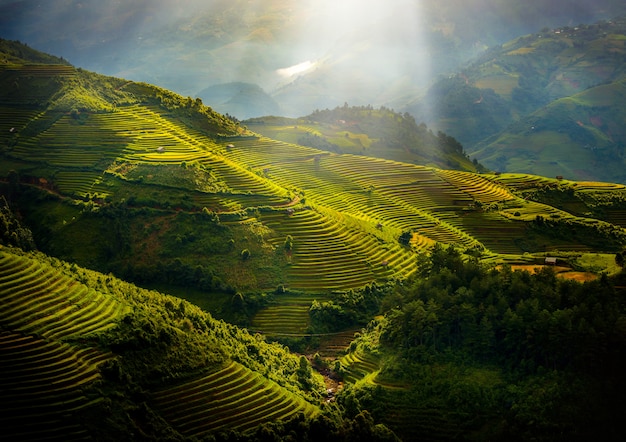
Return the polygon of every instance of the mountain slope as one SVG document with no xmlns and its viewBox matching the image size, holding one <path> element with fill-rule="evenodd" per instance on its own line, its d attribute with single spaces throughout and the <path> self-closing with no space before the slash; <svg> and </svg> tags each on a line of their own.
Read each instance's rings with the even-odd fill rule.
<svg viewBox="0 0 626 442">
<path fill-rule="evenodd" d="M 338 153 L 263 137 L 212 111 L 200 102 L 152 86 L 93 74 L 64 65 L 37 65 L 26 62 L 5 67 L 2 74 L 8 83 L 0 109 L 3 148 L 0 169 L 2 191 L 30 228 L 40 249 L 52 255 L 153 287 L 201 290 L 198 302 L 223 316 L 246 322 L 261 305 L 251 297 L 244 297 L 243 305 L 231 296 L 238 292 L 300 290 L 317 293 L 358 288 L 411 275 L 416 270 L 415 252 L 429 250 L 436 241 L 451 244 L 471 254 L 494 259 L 526 259 L 520 255 L 555 250 L 618 250 L 625 241 L 622 226 L 607 224 L 603 210 L 609 203 L 620 210 L 624 186 L 600 186 L 523 176 L 504 181 L 500 175 L 482 175 L 365 156 L 368 151 L 441 165 L 458 158 L 458 166 L 473 168 L 459 144 L 442 133 L 436 136 L 410 118 L 385 109 L 343 108 L 311 115 L 320 121 L 297 128 L 313 135 L 329 129 L 342 148 L 353 149 L 357 142 L 367 149 L 348 153 Z M 524 186 L 561 189 L 568 195 L 590 195 L 576 211 L 530 201 L 511 182 Z M 363 127 L 349 126 L 364 112 Z M 332 128 L 343 114 L 347 125 Z M 534 223 L 537 217 L 550 218 L 550 224 Z M 12 84 L 19 82 L 21 94 Z M 292 131 L 291 122 L 282 128 Z"/>
<path fill-rule="evenodd" d="M 232 83 L 215 85 L 201 90 L 197 94 L 204 102 L 210 103 L 215 110 L 223 114 L 228 114 L 236 116 L 240 119 L 244 119 L 268 115 L 281 115 L 280 107 L 277 102 L 257 85 L 238 82 Z"/>
<path fill-rule="evenodd" d="M 469 171 L 483 170 L 480 165 L 469 160 L 462 147 L 455 139 L 440 132 L 436 135 L 423 124 L 418 125 L 414 118 L 408 113 L 400 114 L 383 107 L 375 109 L 371 106 L 353 107 L 346 105 L 330 110 L 318 110 L 307 116 L 296 119 L 268 117 L 255 118 L 245 121 L 256 131 L 271 138 L 300 144 L 336 153 L 343 153 L 361 155 L 443 168 L 451 168 Z"/>
<path fill-rule="evenodd" d="M 626 98 L 626 79 L 594 87 L 570 97 L 559 99 L 513 124 L 505 131 L 477 145 L 475 155 L 495 170 L 514 170 L 542 175 L 554 174 L 570 178 L 595 181 L 606 180 L 622 183 L 626 182 L 623 159 L 626 136 L 622 122 L 626 120 L 626 113 L 623 103 Z"/>
<path fill-rule="evenodd" d="M 175 429 L 187 436 L 206 435 L 225 429 L 251 429 L 265 422 L 288 419 L 300 413 L 312 417 L 319 412 L 318 406 L 309 403 L 321 390 L 320 378 L 295 373 L 301 364 L 296 356 L 286 352 L 283 346 L 272 345 L 237 328 L 215 320 L 197 307 L 178 299 L 140 289 L 110 277 L 81 269 L 38 254 L 25 254 L 19 250 L 0 246 L 0 296 L 2 303 L 0 314 L 0 357 L 2 361 L 2 402 L 4 437 L 26 440 L 49 438 L 56 440 L 80 440 L 137 432 L 156 440 L 159 434 L 169 433 L 175 438 Z M 175 417 L 182 414 L 202 421 L 202 426 L 189 428 Z M 264 402 L 240 401 L 235 392 L 242 396 L 262 396 Z M 236 389 L 223 382 L 213 383 L 212 379 L 228 374 Z M 203 396 L 199 404 L 186 400 L 193 388 L 195 398 Z M 222 413 L 231 418 L 225 421 L 214 409 L 218 404 Z M 303 382 L 309 393 L 302 392 L 299 382 Z M 137 394 L 144 399 L 143 407 L 137 400 Z M 272 375 L 264 366 L 274 366 Z"/>
<path fill-rule="evenodd" d="M 599 179 L 609 181 L 622 181 L 620 174 L 600 167 L 592 170 L 588 167 L 589 152 L 583 152 L 594 147 L 604 150 L 621 151 L 624 141 L 620 131 L 615 129 L 623 120 L 620 109 L 621 83 L 626 74 L 624 59 L 624 44 L 626 32 L 626 19 L 622 17 L 607 22 L 554 29 L 545 29 L 540 33 L 522 37 L 490 50 L 454 77 L 441 80 L 433 87 L 421 104 L 410 109 L 427 123 L 455 136 L 479 160 L 486 159 L 485 166 L 500 170 L 567 176 L 573 179 Z M 570 159 L 574 164 L 564 168 L 543 166 L 535 169 L 529 162 L 536 158 L 537 143 L 569 145 L 567 151 L 575 152 Z M 503 153 L 503 158 L 516 157 L 509 163 L 505 160 L 497 161 L 495 151 L 503 148 L 515 153 Z M 541 134 L 546 137 L 540 141 L 533 130 L 547 126 L 551 128 Z M 610 88 L 614 88 L 615 95 L 612 100 Z M 601 86 L 596 92 L 586 90 Z M 493 138 L 501 131 L 500 140 Z M 556 101 L 569 97 L 571 101 Z M 605 134 L 592 133 L 597 129 Z M 553 157 L 563 156 L 554 152 Z"/>
</svg>

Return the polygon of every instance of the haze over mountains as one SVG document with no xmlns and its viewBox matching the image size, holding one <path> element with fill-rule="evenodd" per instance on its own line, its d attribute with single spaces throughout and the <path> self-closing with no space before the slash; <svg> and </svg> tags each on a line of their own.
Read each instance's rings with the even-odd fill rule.
<svg viewBox="0 0 626 442">
<path fill-rule="evenodd" d="M 0 2 L 0 27 L 4 38 L 20 40 L 40 50 L 66 58 L 74 65 L 102 73 L 158 85 L 185 95 L 195 96 L 206 88 L 224 83 L 241 82 L 258 85 L 278 103 L 281 116 L 303 116 L 318 108 L 331 108 L 346 102 L 355 105 L 384 105 L 399 110 L 417 98 L 438 74 L 455 72 L 459 65 L 486 48 L 543 28 L 588 23 L 622 13 L 626 8 L 620 0 L 527 1 L 522 3 L 509 0 L 375 1 L 284 0 L 258 1 L 239 0 L 233 1 L 168 0 L 122 2 L 111 0 L 60 1 L 6 0 Z M 268 108 L 256 102 L 270 99 L 253 92 L 245 109 L 228 99 L 211 104 L 216 110 L 245 118 L 263 115 Z"/>
</svg>

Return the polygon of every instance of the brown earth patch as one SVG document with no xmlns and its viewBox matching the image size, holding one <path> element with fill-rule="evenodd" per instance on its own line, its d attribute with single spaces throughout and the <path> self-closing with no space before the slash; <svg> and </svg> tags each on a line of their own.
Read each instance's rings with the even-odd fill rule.
<svg viewBox="0 0 626 442">
<path fill-rule="evenodd" d="M 536 273 L 545 267 L 549 267 L 554 270 L 558 277 L 565 279 L 574 280 L 580 282 L 585 282 L 597 279 L 598 275 L 590 272 L 573 271 L 571 268 L 563 266 L 550 266 L 535 264 L 521 264 L 517 265 L 511 265 L 511 270 L 527 271 L 532 274 Z"/>
</svg>

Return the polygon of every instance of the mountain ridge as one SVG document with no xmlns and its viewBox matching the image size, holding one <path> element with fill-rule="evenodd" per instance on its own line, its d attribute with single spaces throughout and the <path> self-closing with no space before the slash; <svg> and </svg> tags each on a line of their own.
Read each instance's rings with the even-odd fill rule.
<svg viewBox="0 0 626 442">
<path fill-rule="evenodd" d="M 420 111 L 417 106 L 411 110 L 430 125 L 438 127 L 459 139 L 478 161 L 486 160 L 486 166 L 495 170 L 565 176 L 574 179 L 591 179 L 623 182 L 624 176 L 616 169 L 610 170 L 611 162 L 607 158 L 621 162 L 624 141 L 619 126 L 622 118 L 619 99 L 626 69 L 623 62 L 624 16 L 612 20 L 593 24 L 544 30 L 539 33 L 521 37 L 490 50 L 455 76 L 442 80 L 432 87 Z M 596 162 L 597 153 L 609 151 L 613 154 Z M 560 160 L 568 162 L 568 166 L 558 164 Z"/>
</svg>

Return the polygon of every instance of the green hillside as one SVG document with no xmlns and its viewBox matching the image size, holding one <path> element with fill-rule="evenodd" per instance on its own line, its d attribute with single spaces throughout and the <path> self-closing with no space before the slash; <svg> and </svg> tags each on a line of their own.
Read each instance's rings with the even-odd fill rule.
<svg viewBox="0 0 626 442">
<path fill-rule="evenodd" d="M 626 182 L 622 157 L 626 134 L 622 123 L 626 118 L 623 102 L 626 97 L 626 80 L 622 80 L 594 87 L 569 97 L 559 99 L 539 110 L 509 126 L 507 130 L 478 144 L 474 155 L 495 170 L 513 170 L 542 175 L 559 175 L 570 178 L 596 181 L 601 180 L 608 180 L 622 183 Z"/>
<path fill-rule="evenodd" d="M 81 269 L 39 254 L 25 254 L 19 250 L 2 247 L 0 251 L 0 295 L 2 302 L 0 313 L 0 356 L 2 360 L 3 433 L 6 437 L 32 440 L 49 437 L 72 441 L 98 436 L 98 432 L 107 431 L 108 437 L 139 432 L 156 439 L 159 431 L 168 431 L 171 439 L 214 433 L 224 429 L 247 430 L 269 421 L 286 420 L 299 414 L 312 417 L 319 413 L 318 400 L 322 391 L 319 377 L 302 372 L 302 363 L 282 346 L 268 344 L 258 337 L 214 319 L 194 305 L 172 297 L 137 288 L 111 277 Z M 220 397 L 219 410 L 230 419 L 222 419 L 216 411 L 217 402 L 207 403 L 207 399 Z M 192 420 L 201 421 L 202 425 L 189 425 Z M 258 402 L 251 401 L 255 394 L 263 400 Z M 214 381 L 228 377 L 231 383 Z"/>
<path fill-rule="evenodd" d="M 18 440 L 58 439 L 229 440 L 280 440 L 397 441 L 396 434 L 407 440 L 502 439 L 573 440 L 599 432 L 609 438 L 619 433 L 623 385 L 621 374 L 624 340 L 623 265 L 626 242 L 626 185 L 507 173 L 476 173 L 457 141 L 387 109 L 343 108 L 315 113 L 307 121 L 242 125 L 197 101 L 151 86 L 103 76 L 49 61 L 15 43 L 5 42 L 15 56 L 0 67 L 0 202 L 0 365 L 3 432 Z M 279 140 L 256 132 L 256 126 L 298 137 L 305 131 L 330 150 L 298 139 Z M 263 334 L 291 346 L 266 342 Z"/>
<path fill-rule="evenodd" d="M 266 117 L 256 118 L 244 121 L 254 130 L 270 138 L 308 146 L 336 153 L 362 155 L 442 168 L 458 169 L 474 172 L 482 168 L 479 164 L 470 162 L 459 141 L 440 132 L 435 135 L 423 124 L 418 125 L 413 117 L 406 113 L 402 115 L 383 107 L 375 110 L 372 106 L 350 107 L 345 104 L 332 110 L 317 110 L 310 115 L 297 119 L 277 117 Z"/>
<path fill-rule="evenodd" d="M 273 299 L 255 294 L 291 291 L 324 295 L 405 278 L 416 270 L 415 251 L 427 251 L 436 241 L 452 245 L 469 254 L 493 260 L 533 260 L 533 255 L 559 251 L 616 251 L 624 242 L 623 227 L 606 223 L 605 205 L 621 209 L 624 186 L 590 187 L 573 182 L 520 177 L 523 186 L 560 189 L 575 199 L 584 191 L 586 207 L 574 212 L 534 201 L 501 176 L 441 169 L 422 164 L 451 165 L 472 170 L 477 167 L 464 156 L 461 145 L 443 133 L 435 135 L 408 116 L 381 109 L 346 107 L 315 113 L 294 129 L 290 120 L 288 125 L 249 124 L 248 129 L 202 105 L 201 101 L 184 98 L 158 88 L 94 74 L 65 65 L 44 65 L 25 60 L 2 66 L 4 85 L 0 113 L 3 158 L 0 169 L 2 191 L 32 231 L 36 245 L 47 254 L 142 284 L 184 295 L 224 318 L 249 324 L 257 310 Z M 305 132 L 324 145 L 340 146 L 338 152 L 303 146 L 299 136 Z M 285 142 L 250 131 L 257 129 L 285 135 Z M 231 301 L 233 293 L 244 293 L 242 306 Z M 537 218 L 548 219 L 548 224 L 536 223 Z M 395 157 L 407 162 L 373 157 Z M 341 127 L 341 116 L 350 128 Z"/>
<path fill-rule="evenodd" d="M 561 175 L 574 179 L 625 182 L 619 166 L 613 167 L 613 161 L 621 158 L 624 144 L 622 98 L 626 67 L 624 60 L 626 33 L 626 17 L 594 24 L 543 30 L 539 33 L 521 37 L 491 49 L 456 75 L 436 82 L 422 102 L 408 109 L 419 119 L 457 138 L 477 160 L 493 170 L 532 173 L 551 176 Z"/>
</svg>

